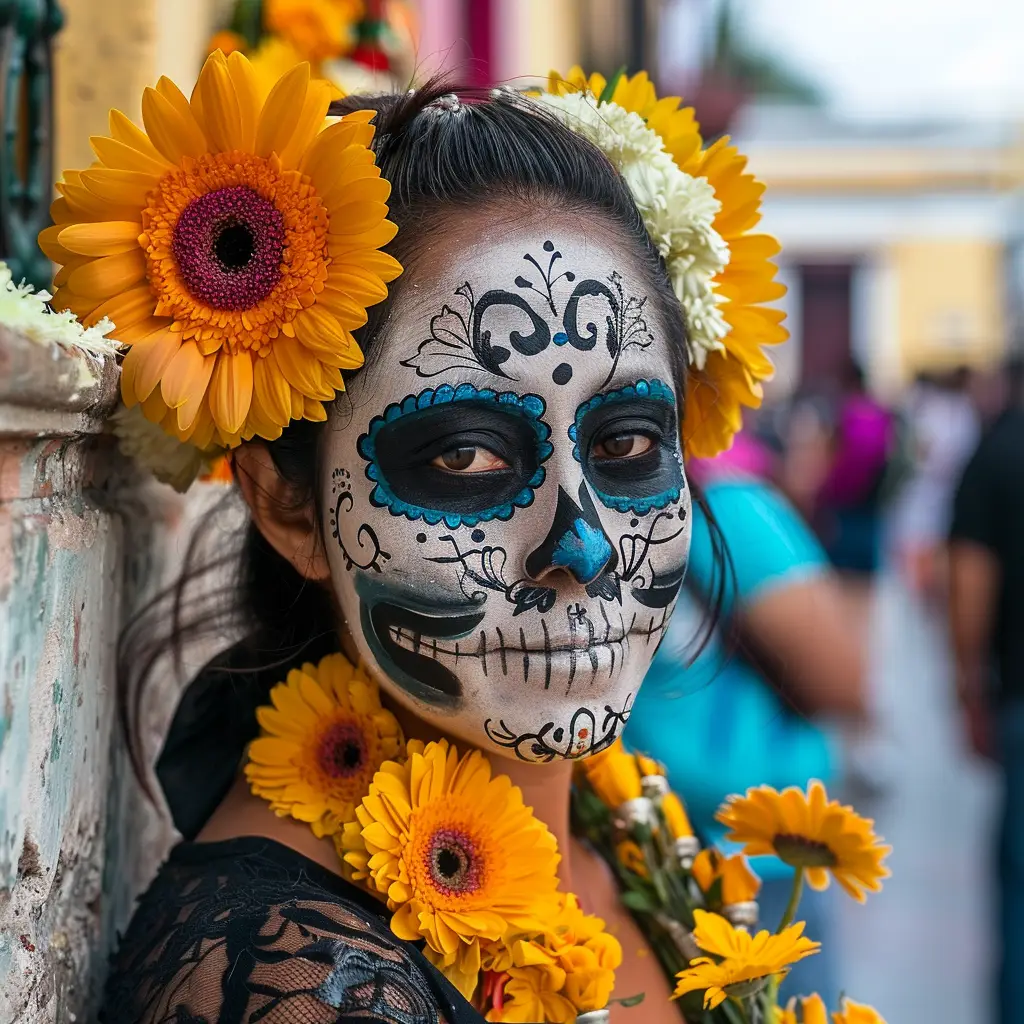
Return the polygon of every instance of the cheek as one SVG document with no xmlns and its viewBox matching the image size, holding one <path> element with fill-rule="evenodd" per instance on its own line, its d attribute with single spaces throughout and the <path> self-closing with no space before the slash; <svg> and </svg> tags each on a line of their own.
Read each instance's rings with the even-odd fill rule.
<svg viewBox="0 0 1024 1024">
<path fill-rule="evenodd" d="M 346 576 L 354 570 L 381 573 L 392 558 L 391 543 L 384 529 L 386 523 L 368 503 L 365 485 L 348 468 L 338 467 L 333 470 L 325 507 L 328 554 L 333 566 L 340 567 Z M 341 599 L 350 587 L 336 584 Z"/>
</svg>

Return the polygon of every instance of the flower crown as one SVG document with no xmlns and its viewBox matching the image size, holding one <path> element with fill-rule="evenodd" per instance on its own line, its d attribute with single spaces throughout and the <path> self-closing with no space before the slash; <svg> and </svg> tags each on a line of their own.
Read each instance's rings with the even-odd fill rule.
<svg viewBox="0 0 1024 1024">
<path fill-rule="evenodd" d="M 387 218 L 390 184 L 381 176 L 371 147 L 373 110 L 327 118 L 333 88 L 302 63 L 289 70 L 266 95 L 245 55 L 215 51 L 206 61 L 190 99 L 165 77 L 142 97 L 143 131 L 116 109 L 110 116 L 110 136 L 91 139 L 97 160 L 87 171 L 65 171 L 52 210 L 54 225 L 40 234 L 40 246 L 61 267 L 55 278 L 54 310 L 72 312 L 87 327 L 113 321 L 112 337 L 129 348 L 122 364 L 119 433 L 135 456 L 158 455 L 157 475 L 186 487 L 192 470 L 250 438 L 276 439 L 292 420 L 326 420 L 325 406 L 344 388 L 344 372 L 360 367 L 364 359 L 352 332 L 367 322 L 367 308 L 383 300 L 403 267 L 383 250 L 398 230 Z M 689 328 L 690 375 L 683 432 L 689 454 L 708 457 L 727 447 L 740 425 L 741 405 L 756 406 L 773 366 L 760 347 L 786 340 L 781 311 L 761 305 L 784 294 L 770 259 L 780 248 L 772 238 L 754 233 L 763 187 L 744 172 L 745 160 L 724 139 L 705 149 L 691 109 L 656 94 L 645 73 L 608 82 L 574 68 L 566 79 L 552 72 L 548 87 L 533 98 L 604 151 L 626 180 L 654 243 L 662 254 Z M 200 457 L 171 458 L 167 442 L 155 444 L 144 418 Z"/>
<path fill-rule="evenodd" d="M 762 346 L 779 344 L 788 338 L 782 310 L 763 305 L 784 296 L 786 288 L 774 279 L 777 269 L 772 259 L 782 248 L 772 236 L 756 233 L 764 186 L 745 170 L 747 161 L 725 136 L 706 148 L 693 112 L 677 97 L 660 98 L 645 71 L 630 77 L 621 74 L 609 81 L 599 74 L 586 75 L 576 66 L 564 77 L 552 71 L 546 89 L 536 98 L 565 123 L 597 145 L 624 177 L 652 240 L 664 259 L 672 285 L 684 311 L 688 330 L 690 367 L 682 432 L 688 455 L 707 459 L 728 448 L 742 425 L 742 406 L 758 407 L 763 399 L 762 382 L 771 378 L 775 368 Z"/>
</svg>

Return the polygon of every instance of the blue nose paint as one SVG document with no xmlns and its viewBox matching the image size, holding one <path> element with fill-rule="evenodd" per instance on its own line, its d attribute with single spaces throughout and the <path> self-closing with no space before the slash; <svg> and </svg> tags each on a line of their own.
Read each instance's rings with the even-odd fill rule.
<svg viewBox="0 0 1024 1024">
<path fill-rule="evenodd" d="M 612 554 L 612 549 L 607 539 L 601 531 L 591 526 L 583 518 L 576 518 L 572 524 L 572 528 L 564 533 L 557 543 L 552 553 L 551 564 L 569 570 L 581 584 L 592 582 L 599 574 L 608 562 Z"/>
<path fill-rule="evenodd" d="M 556 332 L 552 338 L 554 345 L 559 346 L 563 346 L 568 342 L 568 335 L 564 332 Z"/>
</svg>

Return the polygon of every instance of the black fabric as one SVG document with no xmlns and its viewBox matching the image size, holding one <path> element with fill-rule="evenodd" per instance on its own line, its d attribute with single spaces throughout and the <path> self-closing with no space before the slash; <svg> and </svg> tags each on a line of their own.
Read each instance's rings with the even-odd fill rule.
<svg viewBox="0 0 1024 1024">
<path fill-rule="evenodd" d="M 268 702 L 271 687 L 284 680 L 289 669 L 305 662 L 315 662 L 338 649 L 337 637 L 331 634 L 305 645 L 291 659 L 266 667 L 267 658 L 249 642 L 240 643 L 218 656 L 200 672 L 183 694 L 156 765 L 156 773 L 176 829 L 187 839 L 194 839 L 228 791 L 237 774 L 246 745 L 259 735 L 255 709 Z"/>
<path fill-rule="evenodd" d="M 367 894 L 289 848 L 266 838 L 245 837 L 216 843 L 183 843 L 175 848 L 140 903 L 114 957 L 100 1017 L 101 1024 L 251 1024 L 337 1024 L 350 1021 L 365 1024 L 482 1024 L 483 1019 L 413 945 L 399 940 L 388 929 L 386 909 Z"/>
<path fill-rule="evenodd" d="M 963 475 L 955 500 L 950 539 L 970 541 L 989 549 L 998 559 L 1001 567 L 1001 582 L 993 643 L 993 651 L 997 665 L 999 694 L 1003 698 L 1024 697 L 1024 409 L 1015 408 L 1003 414 L 981 440 Z"/>
</svg>

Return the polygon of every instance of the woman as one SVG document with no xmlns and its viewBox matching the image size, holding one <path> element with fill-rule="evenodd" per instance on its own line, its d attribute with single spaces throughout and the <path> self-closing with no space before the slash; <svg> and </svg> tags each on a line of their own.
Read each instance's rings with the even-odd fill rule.
<svg viewBox="0 0 1024 1024">
<path fill-rule="evenodd" d="M 315 810 L 305 817 L 253 794 L 274 787 L 273 742 L 256 738 L 276 722 L 267 695 L 293 665 L 325 674 L 325 654 L 345 680 L 379 683 L 382 749 L 397 733 L 426 742 L 445 737 L 488 754 L 558 843 L 560 879 L 624 946 L 614 997 L 646 993 L 643 1021 L 678 1020 L 669 986 L 601 861 L 569 833 L 572 760 L 609 747 L 621 731 L 678 593 L 687 559 L 690 503 L 680 442 L 687 367 L 704 329 L 696 322 L 688 337 L 674 283 L 624 178 L 597 144 L 611 105 L 588 134 L 573 125 L 597 102 L 548 104 L 506 92 L 458 97 L 434 85 L 399 96 L 351 97 L 332 108 L 351 128 L 329 128 L 350 168 L 317 189 L 330 168 L 325 144 L 301 157 L 294 134 L 319 125 L 313 87 L 304 93 L 293 74 L 272 93 L 256 125 L 245 120 L 245 66 L 213 56 L 191 102 L 163 83 L 144 105 L 153 145 L 114 119 L 121 138 L 102 152 L 132 165 L 125 174 L 67 176 L 67 205 L 57 207 L 60 252 L 73 269 L 58 303 L 71 307 L 102 290 L 98 271 L 62 247 L 129 247 L 138 229 L 119 206 L 107 228 L 62 226 L 86 203 L 76 185 L 139 184 L 148 287 L 162 296 L 124 363 L 124 397 L 184 441 L 233 449 L 234 473 L 251 515 L 236 590 L 194 607 L 178 593 L 174 605 L 198 626 L 241 621 L 246 638 L 202 672 L 182 701 L 161 757 L 158 776 L 183 836 L 141 902 L 114 961 L 103 1014 L 104 1021 L 476 1021 L 480 1015 L 413 943 L 389 930 L 384 906 L 342 877 L 343 865 Z M 419 870 L 438 898 L 487 882 L 490 863 L 467 836 L 439 826 Z M 324 224 L 271 204 L 272 187 L 288 188 L 296 209 L 318 197 L 332 220 L 324 244 L 333 261 L 309 292 L 273 308 L 280 322 L 261 317 L 296 275 L 297 252 Z M 169 637 L 160 605 L 128 635 L 121 662 L 129 692 L 196 631 L 177 619 Z M 399 227 L 386 256 L 374 251 L 360 268 L 336 273 L 385 214 Z M 360 737 L 336 738 L 317 754 L 321 770 L 338 775 L 361 767 Z M 391 187 L 390 211 L 357 149 L 373 110 L 375 161 Z M 166 210 L 204 174 L 214 175 L 182 208 L 165 243 Z M 146 192 L 148 169 L 174 157 L 183 165 Z M 281 263 L 277 231 L 305 231 Z M 703 398 L 713 429 L 694 432 L 713 448 L 716 412 Z M 114 254 L 121 270 L 126 288 L 135 264 Z M 251 358 L 256 336 L 274 358 Z M 650 131 L 632 114 L 633 134 Z M 237 314 L 246 331 L 229 335 Z M 160 316 L 178 319 L 161 334 Z M 130 322 L 135 305 L 116 308 Z"/>
</svg>

